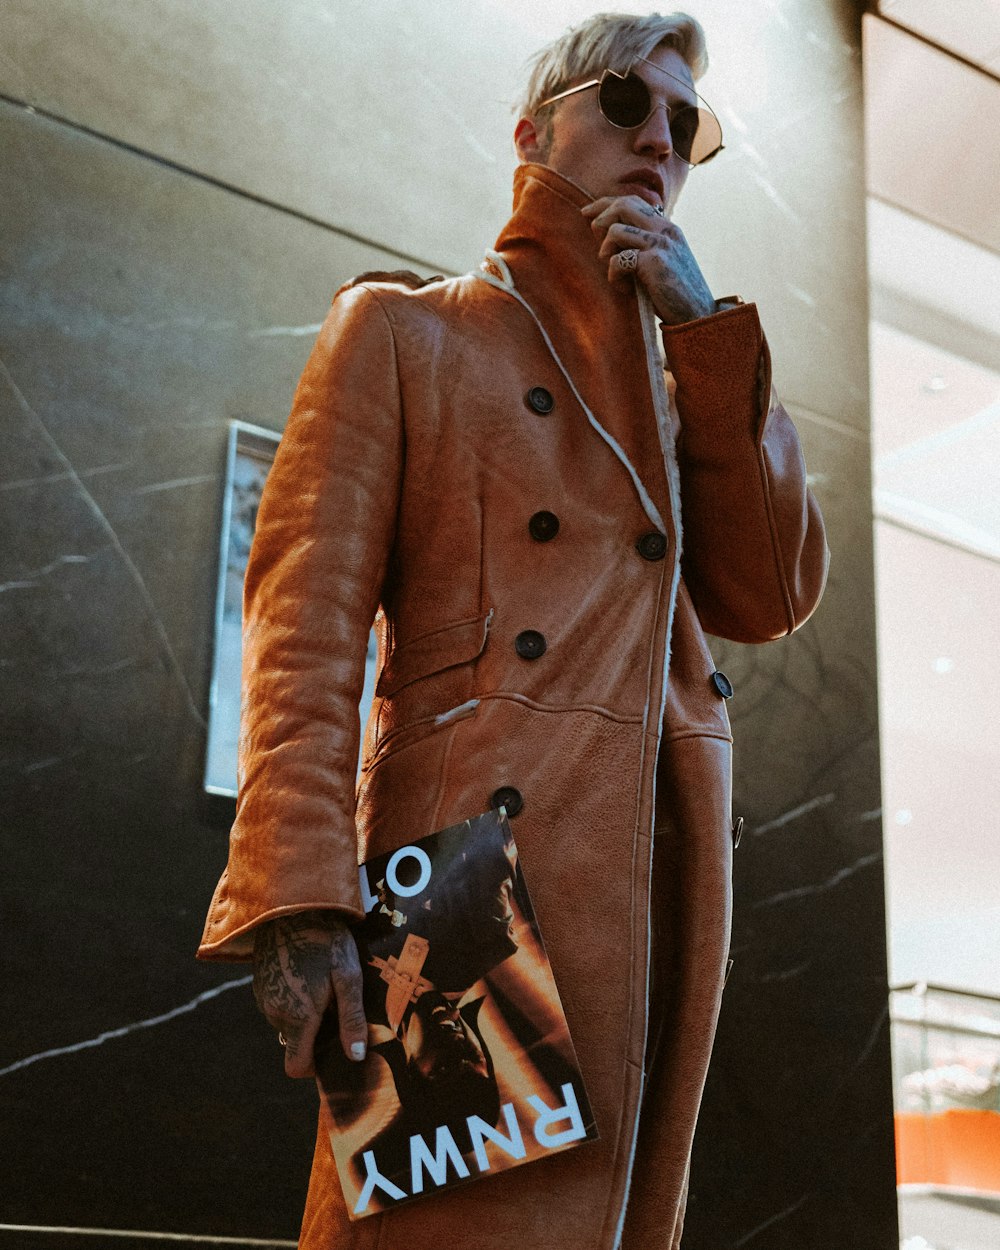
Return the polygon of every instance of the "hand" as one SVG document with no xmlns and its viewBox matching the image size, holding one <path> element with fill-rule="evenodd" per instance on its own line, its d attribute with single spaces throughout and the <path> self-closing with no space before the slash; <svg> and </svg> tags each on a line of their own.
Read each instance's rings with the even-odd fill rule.
<svg viewBox="0 0 1000 1250">
<path fill-rule="evenodd" d="M 325 1012 L 335 1001 L 341 1042 L 348 1058 L 359 1061 L 366 1057 L 367 1027 L 363 1005 L 360 961 L 354 937 L 343 920 L 333 912 L 306 911 L 274 919 L 258 927 L 255 940 L 253 992 L 259 1008 L 285 1041 L 285 1072 L 293 1078 L 314 1075 L 313 1045 Z"/>
<path fill-rule="evenodd" d="M 609 260 L 608 281 L 619 282 L 633 276 L 645 287 L 661 320 L 669 324 L 678 324 L 713 314 L 716 310 L 715 300 L 682 231 L 640 196 L 631 195 L 622 197 L 602 197 L 581 209 L 601 243 L 598 255 Z M 620 252 L 630 248 L 638 251 L 636 270 L 624 270 L 618 257 Z"/>
</svg>

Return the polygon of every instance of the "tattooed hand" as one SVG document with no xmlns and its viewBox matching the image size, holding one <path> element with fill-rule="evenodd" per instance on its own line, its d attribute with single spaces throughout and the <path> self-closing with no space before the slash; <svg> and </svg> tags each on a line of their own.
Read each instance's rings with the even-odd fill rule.
<svg viewBox="0 0 1000 1250">
<path fill-rule="evenodd" d="M 255 942 L 253 992 L 259 1008 L 285 1039 L 285 1072 L 293 1078 L 314 1075 L 313 1044 L 325 1012 L 335 1003 L 341 1041 L 347 1057 L 360 1061 L 366 1056 L 367 1028 L 363 1006 L 360 962 L 355 940 L 345 922 L 334 912 L 306 911 L 268 921 L 257 929 Z"/>
<path fill-rule="evenodd" d="M 633 276 L 645 287 L 660 318 L 668 324 L 677 324 L 707 316 L 717 311 L 715 301 L 694 255 L 681 229 L 636 194 L 617 198 L 602 197 L 581 209 L 601 243 L 598 254 L 609 262 L 608 281 L 617 282 Z M 637 255 L 635 268 L 623 268 L 618 256 L 629 249 L 635 249 Z"/>
</svg>

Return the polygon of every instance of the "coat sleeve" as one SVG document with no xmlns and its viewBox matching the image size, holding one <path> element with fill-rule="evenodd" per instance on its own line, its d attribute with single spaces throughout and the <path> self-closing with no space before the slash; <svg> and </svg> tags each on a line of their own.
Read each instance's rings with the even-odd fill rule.
<svg viewBox="0 0 1000 1250">
<path fill-rule="evenodd" d="M 681 422 L 679 453 L 683 527 L 682 573 L 703 627 L 712 634 L 740 642 L 761 643 L 788 634 L 808 619 L 822 596 L 830 557 L 819 507 L 807 486 L 803 457 L 796 429 L 772 389 L 769 353 L 754 304 L 743 304 L 701 320 L 662 328 L 665 353 L 677 386 L 675 398 Z"/>
<path fill-rule="evenodd" d="M 235 960 L 251 957 L 254 926 L 278 915 L 314 908 L 333 909 L 360 920 L 355 792 L 360 733 L 359 713 L 369 632 L 379 602 L 394 539 L 403 461 L 403 436 L 395 346 L 390 323 L 375 293 L 361 286 L 337 295 L 296 390 L 292 410 L 262 495 L 244 584 L 242 700 L 236 819 L 231 831 L 228 865 L 215 892 L 198 957 Z"/>
</svg>

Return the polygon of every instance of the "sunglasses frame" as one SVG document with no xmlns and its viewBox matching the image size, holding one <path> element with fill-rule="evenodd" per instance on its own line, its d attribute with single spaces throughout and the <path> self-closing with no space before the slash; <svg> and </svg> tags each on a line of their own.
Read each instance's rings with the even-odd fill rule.
<svg viewBox="0 0 1000 1250">
<path fill-rule="evenodd" d="M 638 57 L 623 74 L 607 67 L 598 79 L 594 79 L 570 88 L 545 99 L 535 106 L 537 110 L 576 93 L 594 87 L 598 88 L 598 106 L 604 119 L 616 129 L 627 130 L 637 129 L 648 121 L 659 105 L 654 103 L 650 91 L 650 110 L 642 120 L 630 126 L 624 126 L 614 121 L 605 114 L 600 102 L 600 88 L 609 76 L 624 81 L 633 76 L 639 79 L 649 92 L 649 86 L 641 77 L 633 72 L 634 65 L 639 61 L 649 64 L 659 72 L 688 87 L 683 80 L 656 65 L 647 58 Z M 685 104 L 673 111 L 678 112 L 685 108 L 694 108 L 699 112 L 704 111 L 713 119 L 718 129 L 720 143 L 708 155 L 695 162 L 689 161 L 677 152 L 678 159 L 693 168 L 706 163 L 724 149 L 721 123 L 711 106 L 695 91 L 696 105 Z M 673 106 L 665 104 L 669 121 Z"/>
</svg>

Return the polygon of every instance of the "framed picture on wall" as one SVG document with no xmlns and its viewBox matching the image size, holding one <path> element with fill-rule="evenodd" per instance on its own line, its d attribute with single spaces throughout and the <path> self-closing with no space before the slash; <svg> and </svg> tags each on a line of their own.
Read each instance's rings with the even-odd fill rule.
<svg viewBox="0 0 1000 1250">
<path fill-rule="evenodd" d="M 219 572 L 215 608 L 213 663 L 210 690 L 204 789 L 211 794 L 235 797 L 237 793 L 237 747 L 239 734 L 242 648 L 242 601 L 244 577 L 262 491 L 281 436 L 268 429 L 232 419 L 229 431 L 220 538 Z M 364 688 L 359 713 L 364 727 L 374 693 L 376 654 L 375 637 L 369 636 Z"/>
</svg>

